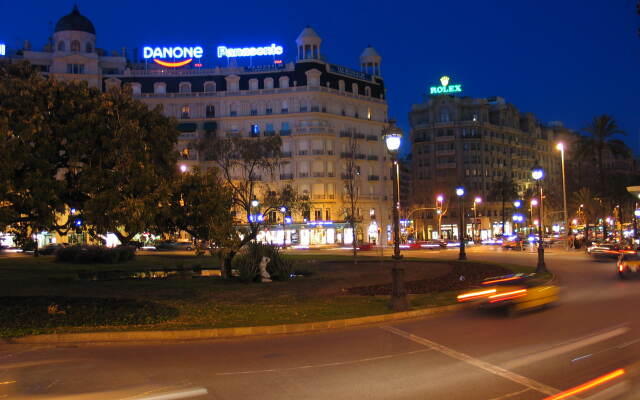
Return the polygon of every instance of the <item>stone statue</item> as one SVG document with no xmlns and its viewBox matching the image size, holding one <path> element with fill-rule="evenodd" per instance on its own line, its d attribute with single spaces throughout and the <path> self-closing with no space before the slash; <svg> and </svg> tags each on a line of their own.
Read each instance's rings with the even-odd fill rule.
<svg viewBox="0 0 640 400">
<path fill-rule="evenodd" d="M 263 256 L 260 262 L 259 266 L 260 272 L 261 282 L 272 282 L 270 275 L 267 271 L 267 264 L 269 263 L 270 259 L 269 257 Z"/>
</svg>

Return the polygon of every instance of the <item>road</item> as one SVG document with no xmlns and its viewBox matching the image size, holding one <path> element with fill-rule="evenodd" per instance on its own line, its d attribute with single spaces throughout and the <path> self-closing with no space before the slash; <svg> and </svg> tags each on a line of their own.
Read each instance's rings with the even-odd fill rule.
<svg viewBox="0 0 640 400">
<path fill-rule="evenodd" d="M 560 249 L 547 252 L 547 267 L 556 273 L 563 288 L 563 295 L 559 304 L 553 308 L 512 318 L 496 313 L 465 311 L 381 325 L 311 334 L 230 340 L 165 343 L 58 346 L 29 346 L 5 345 L 0 350 L 0 399 L 176 399 L 181 398 L 214 399 L 443 399 L 519 400 L 542 399 L 640 360 L 640 320 L 637 308 L 640 303 L 640 281 L 617 281 L 613 262 L 593 262 L 581 252 L 568 253 Z M 470 248 L 468 252 L 469 259 L 488 260 L 535 266 L 536 255 L 528 252 L 513 252 L 490 248 Z M 408 253 L 423 256 L 456 258 L 456 250 Z M 578 397 L 585 400 L 597 388 Z"/>
</svg>

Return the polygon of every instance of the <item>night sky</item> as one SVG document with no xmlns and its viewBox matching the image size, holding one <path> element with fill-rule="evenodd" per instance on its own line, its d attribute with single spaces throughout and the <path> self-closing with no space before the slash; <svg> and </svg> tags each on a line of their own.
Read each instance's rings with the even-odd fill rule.
<svg viewBox="0 0 640 400">
<path fill-rule="evenodd" d="M 640 23 L 635 0 L 441 1 L 323 1 L 319 2 L 229 1 L 77 1 L 82 13 L 93 21 L 97 31 L 97 46 L 108 50 L 166 44 L 203 45 L 212 62 L 216 45 L 223 44 L 240 47 L 269 45 L 274 42 L 285 46 L 284 61 L 295 58 L 295 37 L 309 23 L 323 39 L 322 51 L 330 62 L 358 69 L 358 56 L 369 43 L 383 56 L 382 71 L 386 83 L 391 116 L 397 118 L 403 128 L 408 129 L 408 112 L 412 104 L 423 101 L 423 94 L 445 74 L 451 77 L 452 83 L 462 83 L 465 95 L 476 97 L 502 96 L 522 111 L 532 112 L 542 121 L 563 121 L 567 127 L 580 130 L 597 114 L 611 113 L 628 135 L 624 140 L 640 153 L 640 40 L 636 32 Z M 35 49 L 41 49 L 58 18 L 70 12 L 74 2 L 70 0 L 42 1 L 16 1 L 0 0 L 0 41 L 15 49 L 27 38 Z"/>
</svg>

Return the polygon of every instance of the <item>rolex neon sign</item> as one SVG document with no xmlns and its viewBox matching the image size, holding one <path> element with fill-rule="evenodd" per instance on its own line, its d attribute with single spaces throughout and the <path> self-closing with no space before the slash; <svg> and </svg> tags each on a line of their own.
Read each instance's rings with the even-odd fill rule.
<svg viewBox="0 0 640 400">
<path fill-rule="evenodd" d="M 462 84 L 449 84 L 450 78 L 447 76 L 442 76 L 440 79 L 441 86 L 430 86 L 430 94 L 432 95 L 449 94 L 454 93 L 458 93 L 462 92 Z"/>
</svg>

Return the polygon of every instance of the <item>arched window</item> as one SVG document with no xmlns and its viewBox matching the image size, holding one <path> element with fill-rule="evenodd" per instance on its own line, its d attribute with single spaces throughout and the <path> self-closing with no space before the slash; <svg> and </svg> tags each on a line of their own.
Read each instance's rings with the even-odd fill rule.
<svg viewBox="0 0 640 400">
<path fill-rule="evenodd" d="M 71 43 L 71 51 L 74 52 L 79 52 L 80 50 L 80 42 L 77 40 L 73 40 Z"/>
<path fill-rule="evenodd" d="M 365 88 L 365 96 L 366 96 L 370 97 L 371 95 L 371 87 L 367 86 Z"/>
<path fill-rule="evenodd" d="M 179 93 L 191 93 L 191 84 L 188 82 L 181 82 L 179 85 Z"/>
<path fill-rule="evenodd" d="M 157 94 L 166 94 L 166 84 L 163 82 L 157 82 L 155 83 L 154 84 L 154 93 Z"/>
<path fill-rule="evenodd" d="M 340 91 L 344 91 L 345 89 L 345 84 L 344 80 L 339 80 L 338 85 L 339 92 Z"/>
<path fill-rule="evenodd" d="M 89 42 L 87 42 L 85 46 L 85 49 L 86 53 L 90 53 L 93 52 L 93 47 L 91 43 Z"/>
<path fill-rule="evenodd" d="M 258 79 L 254 78 L 253 78 L 249 80 L 249 90 L 258 90 L 259 86 L 259 84 Z"/>
<path fill-rule="evenodd" d="M 289 77 L 287 76 L 283 76 L 279 78 L 279 87 L 282 88 L 288 88 L 289 86 Z"/>
<path fill-rule="evenodd" d="M 140 95 L 141 93 L 141 84 L 139 83 L 132 83 L 131 86 L 132 90 L 132 94 L 135 95 Z"/>
<path fill-rule="evenodd" d="M 204 85 L 204 92 L 215 92 L 216 90 L 216 83 L 214 82 L 205 82 Z"/>
<path fill-rule="evenodd" d="M 264 79 L 264 88 L 267 89 L 273 89 L 274 87 L 274 80 L 272 77 L 268 77 Z"/>
<path fill-rule="evenodd" d="M 57 46 L 57 50 L 60 51 L 65 51 L 65 42 L 63 41 L 59 41 Z"/>
<path fill-rule="evenodd" d="M 351 90 L 353 94 L 358 94 L 359 92 L 359 88 L 357 83 L 353 83 L 352 85 L 352 89 Z"/>
</svg>

